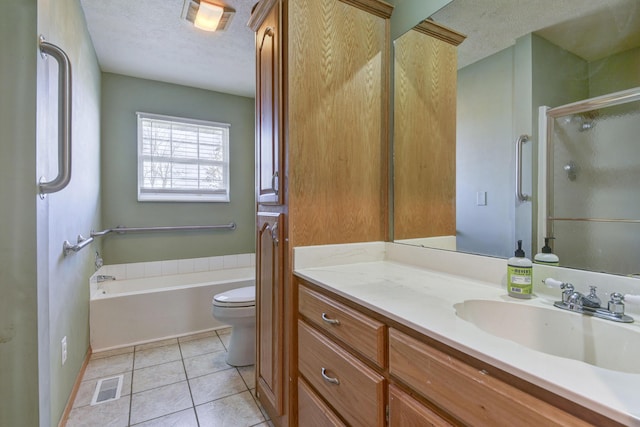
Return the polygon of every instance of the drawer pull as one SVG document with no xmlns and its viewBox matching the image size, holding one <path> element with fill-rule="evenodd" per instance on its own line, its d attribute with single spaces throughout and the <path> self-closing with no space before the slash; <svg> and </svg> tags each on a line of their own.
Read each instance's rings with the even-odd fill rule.
<svg viewBox="0 0 640 427">
<path fill-rule="evenodd" d="M 339 385 L 340 383 L 339 379 L 334 377 L 329 377 L 326 373 L 326 368 L 322 367 L 324 368 L 321 368 L 321 374 L 324 380 L 330 383 L 334 384 Z"/>
<path fill-rule="evenodd" d="M 340 323 L 340 321 L 336 319 L 331 319 L 327 317 L 326 313 L 323 312 L 321 318 L 322 316 L 322 320 L 327 323 L 333 325 L 339 325 Z"/>
</svg>

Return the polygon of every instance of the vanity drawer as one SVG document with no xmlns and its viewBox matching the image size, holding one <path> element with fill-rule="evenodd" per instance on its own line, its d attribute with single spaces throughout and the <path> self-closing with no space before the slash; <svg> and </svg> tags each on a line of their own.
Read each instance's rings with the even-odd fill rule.
<svg viewBox="0 0 640 427">
<path fill-rule="evenodd" d="M 466 424 L 477 426 L 512 426 L 516 425 L 547 426 L 585 426 L 589 424 L 557 408 L 468 365 L 422 342 L 394 329 L 389 328 L 389 360 L 390 374 L 407 384 L 435 404 Z"/>
<path fill-rule="evenodd" d="M 381 376 L 307 324 L 300 320 L 298 324 L 298 361 L 299 371 L 303 376 L 344 419 L 349 425 L 358 426 L 385 426 L 384 401 L 385 378 Z"/>
<path fill-rule="evenodd" d="M 339 427 L 347 427 L 333 412 L 311 389 L 304 380 L 298 377 L 298 417 L 300 426 L 311 427 L 328 427 L 332 426 Z"/>
<path fill-rule="evenodd" d="M 409 426 L 432 427 L 453 427 L 450 423 L 406 393 L 402 391 L 394 385 L 389 385 L 389 427 L 404 427 Z"/>
<path fill-rule="evenodd" d="M 317 327 L 348 344 L 354 349 L 381 367 L 384 367 L 385 339 L 385 325 L 342 304 L 328 297 L 300 285 L 299 292 L 299 312 Z"/>
</svg>

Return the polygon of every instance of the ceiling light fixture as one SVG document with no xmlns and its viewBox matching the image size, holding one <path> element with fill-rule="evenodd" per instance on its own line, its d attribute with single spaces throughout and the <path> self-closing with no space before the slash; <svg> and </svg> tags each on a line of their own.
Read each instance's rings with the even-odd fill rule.
<svg viewBox="0 0 640 427">
<path fill-rule="evenodd" d="M 195 27 L 205 31 L 216 31 L 224 12 L 224 8 L 220 6 L 210 3 L 204 0 L 201 0 L 199 6 L 194 22 Z"/>
</svg>

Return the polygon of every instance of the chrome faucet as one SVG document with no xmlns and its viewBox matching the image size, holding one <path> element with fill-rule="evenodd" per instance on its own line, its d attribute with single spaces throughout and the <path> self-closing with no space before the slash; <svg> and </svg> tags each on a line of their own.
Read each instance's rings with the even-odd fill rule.
<svg viewBox="0 0 640 427">
<path fill-rule="evenodd" d="M 115 276 L 107 275 L 97 275 L 96 278 L 98 283 L 100 283 L 106 281 L 115 281 L 116 279 L 116 277 Z"/>
<path fill-rule="evenodd" d="M 624 314 L 624 302 L 625 296 L 619 293 L 612 293 L 606 309 L 601 306 L 601 301 L 596 292 L 596 286 L 590 286 L 590 293 L 586 295 L 576 291 L 573 285 L 569 283 L 559 281 L 551 278 L 548 278 L 542 281 L 549 287 L 554 287 L 562 289 L 562 300 L 554 302 L 554 306 L 558 308 L 613 321 L 626 323 L 630 323 L 634 321 L 632 317 Z M 633 298 L 629 295 L 629 299 Z"/>
</svg>

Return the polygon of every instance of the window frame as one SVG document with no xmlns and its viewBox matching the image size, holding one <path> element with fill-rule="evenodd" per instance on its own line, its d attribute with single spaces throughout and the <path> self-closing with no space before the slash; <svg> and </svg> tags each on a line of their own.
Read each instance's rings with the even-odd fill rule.
<svg viewBox="0 0 640 427">
<path fill-rule="evenodd" d="M 143 112 L 136 112 L 137 120 L 137 201 L 142 202 L 191 202 L 224 203 L 230 202 L 230 124 L 218 122 Z M 143 122 L 147 120 L 167 122 L 173 125 L 188 125 L 202 127 L 223 129 L 223 160 L 217 163 L 223 165 L 223 182 L 226 183 L 225 188 L 217 191 L 190 191 L 186 189 L 154 191 L 144 188 L 144 162 L 146 157 L 144 153 Z M 198 157 L 190 160 L 199 165 L 207 163 Z M 200 142 L 197 143 L 199 149 Z"/>
</svg>

